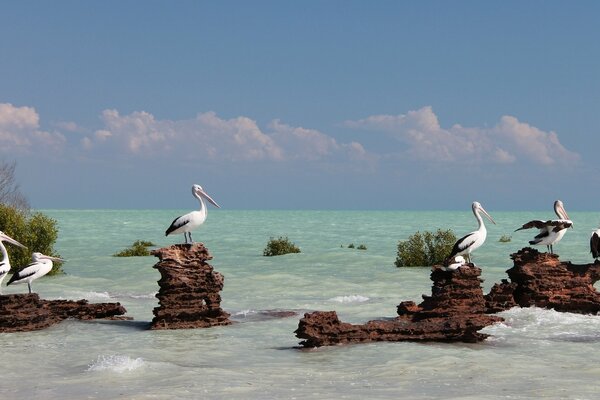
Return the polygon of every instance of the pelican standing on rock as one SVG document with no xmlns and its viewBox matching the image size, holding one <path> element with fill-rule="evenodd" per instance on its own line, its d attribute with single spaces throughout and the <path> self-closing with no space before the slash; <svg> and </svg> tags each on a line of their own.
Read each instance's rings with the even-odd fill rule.
<svg viewBox="0 0 600 400">
<path fill-rule="evenodd" d="M 464 256 L 469 263 L 471 263 L 471 259 L 470 255 L 473 251 L 481 246 L 486 241 L 487 231 L 480 213 L 483 213 L 491 222 L 495 224 L 493 219 L 486 211 L 479 202 L 472 202 L 472 210 L 478 222 L 478 229 L 459 239 L 455 244 L 448 259 L 458 256 Z"/>
<path fill-rule="evenodd" d="M 175 234 L 184 233 L 185 243 L 188 244 L 188 234 L 189 236 L 189 241 L 192 245 L 193 243 L 191 231 L 203 224 L 207 216 L 207 208 L 203 199 L 204 198 L 214 205 L 215 207 L 220 208 L 220 207 L 203 189 L 200 185 L 194 184 L 192 187 L 192 194 L 200 202 L 200 210 L 191 212 L 176 218 L 165 232 L 165 237 L 173 233 Z"/>
<path fill-rule="evenodd" d="M 31 284 L 32 281 L 45 275 L 51 271 L 53 266 L 53 261 L 64 261 L 63 259 L 56 257 L 48 256 L 38 252 L 34 252 L 32 255 L 32 263 L 20 271 L 12 275 L 11 279 L 7 282 L 7 286 L 13 284 L 27 283 L 30 295 L 32 293 Z"/>
<path fill-rule="evenodd" d="M 2 254 L 3 258 L 0 262 L 0 285 L 7 275 L 11 268 L 10 262 L 9 258 L 8 253 L 3 243 L 4 242 L 10 243 L 23 248 L 27 248 L 26 247 L 6 234 L 0 230 L 0 250 Z"/>
<path fill-rule="evenodd" d="M 554 203 L 554 210 L 559 219 L 557 220 L 533 220 L 528 222 L 521 227 L 515 230 L 515 232 L 520 230 L 534 228 L 539 229 L 539 233 L 535 236 L 533 240 L 529 241 L 529 245 L 546 245 L 549 252 L 553 255 L 553 245 L 561 240 L 565 234 L 568 228 L 573 227 L 573 224 L 568 215 L 561 200 L 556 200 Z"/>
<path fill-rule="evenodd" d="M 598 230 L 593 231 L 592 235 L 590 239 L 590 250 L 594 259 L 596 259 L 600 257 L 600 229 L 596 229 Z"/>
</svg>

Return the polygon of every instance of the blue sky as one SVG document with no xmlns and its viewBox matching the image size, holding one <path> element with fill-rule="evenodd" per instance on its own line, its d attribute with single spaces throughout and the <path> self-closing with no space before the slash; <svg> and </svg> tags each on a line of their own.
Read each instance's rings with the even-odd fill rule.
<svg viewBox="0 0 600 400">
<path fill-rule="evenodd" d="M 595 150 L 600 144 L 600 30 L 597 23 L 600 7 L 598 2 L 511 1 L 497 2 L 301 1 L 154 2 L 150 1 L 56 2 L 4 1 L 0 15 L 0 159 L 17 161 L 18 182 L 34 206 L 40 208 L 192 208 L 191 184 L 200 183 L 223 208 L 344 209 L 468 209 L 474 199 L 490 210 L 551 210 L 554 199 L 562 198 L 568 210 L 596 210 L 600 163 Z"/>
</svg>

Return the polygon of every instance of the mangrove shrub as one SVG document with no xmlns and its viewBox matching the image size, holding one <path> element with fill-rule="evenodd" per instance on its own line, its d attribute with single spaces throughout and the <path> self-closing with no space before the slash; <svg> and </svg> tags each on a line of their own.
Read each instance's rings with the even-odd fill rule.
<svg viewBox="0 0 600 400">
<path fill-rule="evenodd" d="M 118 257 L 123 257 L 144 256 L 150 256 L 151 254 L 148 248 L 149 247 L 155 246 L 155 244 L 148 241 L 136 240 L 130 247 L 125 249 L 120 252 L 114 254 L 113 256 Z"/>
<path fill-rule="evenodd" d="M 300 248 L 298 247 L 286 237 L 281 237 L 281 236 L 277 239 L 271 237 L 266 247 L 263 252 L 263 256 L 273 256 L 282 255 L 290 253 L 300 253 Z"/>
<path fill-rule="evenodd" d="M 418 231 L 412 235 L 407 240 L 398 242 L 397 253 L 397 257 L 395 263 L 396 267 L 426 266 L 430 266 L 442 263 L 450 253 L 457 239 L 452 230 L 445 230 L 439 229 L 435 232 L 426 231 L 422 233 Z"/>
<path fill-rule="evenodd" d="M 27 250 L 7 243 L 5 245 L 9 254 L 12 268 L 11 272 L 15 272 L 27 266 L 31 261 L 31 254 L 34 252 L 39 252 L 49 256 L 60 257 L 54 250 L 54 245 L 57 239 L 58 234 L 57 221 L 40 212 L 31 212 L 27 210 L 23 210 L 4 204 L 0 204 L 0 230 L 27 247 Z M 52 270 L 49 275 L 61 273 L 61 263 L 55 262 Z"/>
</svg>

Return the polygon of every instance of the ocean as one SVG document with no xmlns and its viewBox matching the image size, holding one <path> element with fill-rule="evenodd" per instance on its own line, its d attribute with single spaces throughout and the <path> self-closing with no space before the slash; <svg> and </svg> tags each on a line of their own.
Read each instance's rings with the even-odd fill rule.
<svg viewBox="0 0 600 400">
<path fill-rule="evenodd" d="M 159 260 L 154 257 L 119 258 L 111 256 L 137 240 L 150 240 L 160 247 L 183 241 L 183 235 L 164 237 L 164 231 L 175 217 L 190 210 L 42 210 L 59 222 L 59 237 L 55 250 L 68 261 L 62 266 L 66 274 L 34 281 L 32 289 L 46 299 L 88 299 L 92 302 L 121 302 L 133 321 L 66 321 L 45 330 L 25 333 L 0 334 L 2 377 L 0 399 L 397 399 L 521 399 L 536 398 L 597 399 L 600 370 L 600 317 L 561 313 L 536 308 L 511 310 L 501 313 L 506 322 L 483 329 L 492 336 L 478 344 L 416 343 L 375 343 L 300 350 L 294 332 L 304 311 L 336 310 L 342 321 L 357 323 L 395 316 L 397 304 L 407 299 L 419 303 L 423 294 L 431 294 L 430 268 L 395 268 L 397 243 L 417 231 L 452 228 L 458 237 L 476 229 L 476 221 L 470 211 L 234 211 L 210 209 L 206 223 L 194 233 L 194 239 L 205 244 L 213 256 L 212 265 L 225 276 L 222 306 L 237 323 L 208 329 L 151 331 L 147 329 L 157 302 L 159 272 L 151 267 Z M 482 270 L 484 292 L 507 275 L 505 271 L 512 266 L 510 255 L 526 245 L 534 232 L 512 232 L 527 220 L 552 218 L 552 209 L 545 212 L 490 212 L 498 225 L 487 222 L 488 241 L 473 254 L 473 260 Z M 589 237 L 600 221 L 600 213 L 568 212 L 575 225 L 554 248 L 563 260 L 590 263 Z M 288 236 L 303 252 L 277 257 L 261 256 L 270 237 Z M 257 312 L 276 309 L 298 311 L 297 317 L 262 320 Z M 2 286 L 3 293 L 26 293 L 27 285 Z M 348 248 L 350 243 L 366 245 L 367 251 Z M 507 244 L 498 241 L 505 234 L 513 236 Z"/>
</svg>

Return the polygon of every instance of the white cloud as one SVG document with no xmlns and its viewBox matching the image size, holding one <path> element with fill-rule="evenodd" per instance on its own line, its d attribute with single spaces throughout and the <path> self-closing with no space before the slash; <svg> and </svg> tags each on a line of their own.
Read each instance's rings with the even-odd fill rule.
<svg viewBox="0 0 600 400">
<path fill-rule="evenodd" d="M 290 126 L 276 120 L 269 124 L 267 133 L 263 131 L 254 120 L 242 116 L 230 119 L 222 119 L 213 112 L 199 114 L 196 118 L 187 120 L 158 120 L 152 114 L 145 112 L 134 112 L 128 115 L 121 115 L 115 110 L 106 110 L 102 113 L 103 127 L 81 143 L 86 150 L 101 149 L 110 146 L 115 150 L 139 156 L 156 156 L 177 157 L 183 159 L 203 159 L 237 161 L 257 161 L 262 160 L 277 161 L 330 159 L 334 157 L 348 157 L 354 159 L 366 159 L 366 150 L 358 143 L 340 144 L 333 138 L 316 130 Z"/>
<path fill-rule="evenodd" d="M 481 163 L 489 161 L 499 163 L 512 163 L 524 161 L 542 165 L 565 165 L 577 163 L 580 155 L 565 148 L 560 142 L 556 133 L 543 131 L 530 125 L 518 121 L 515 117 L 503 116 L 498 124 L 491 128 L 467 128 L 457 124 L 447 129 L 442 127 L 431 107 L 424 107 L 415 111 L 410 111 L 405 115 L 377 115 L 354 121 L 346 121 L 345 125 L 352 128 L 386 132 L 406 144 L 405 154 L 415 159 L 436 162 L 456 162 Z"/>
<path fill-rule="evenodd" d="M 33 107 L 16 107 L 9 103 L 0 103 L 0 148 L 4 152 L 10 153 L 15 152 L 23 152 L 25 153 L 42 149 L 60 150 L 64 145 L 66 140 L 62 134 L 54 132 L 47 132 L 39 129 L 39 116 Z"/>
</svg>

